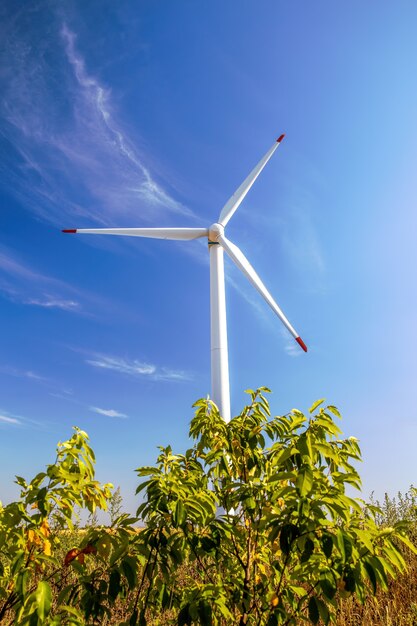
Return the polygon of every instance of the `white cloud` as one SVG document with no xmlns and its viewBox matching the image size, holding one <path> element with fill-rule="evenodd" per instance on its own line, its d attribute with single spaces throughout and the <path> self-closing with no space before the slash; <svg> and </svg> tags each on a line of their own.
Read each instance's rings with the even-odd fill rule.
<svg viewBox="0 0 417 626">
<path fill-rule="evenodd" d="M 281 325 L 280 330 L 280 334 L 284 342 L 284 349 L 288 356 L 295 358 L 302 356 L 304 353 L 299 345 L 285 327 Z"/>
<path fill-rule="evenodd" d="M 193 212 L 171 196 L 153 176 L 146 164 L 142 149 L 130 138 L 112 104 L 110 89 L 103 84 L 98 76 L 89 71 L 77 44 L 77 36 L 64 23 L 59 32 L 52 29 L 44 33 L 21 27 L 19 20 L 27 19 L 21 13 L 4 26 L 2 64 L 6 69 L 1 76 L 3 97 L 0 103 L 0 109 L 6 122 L 3 130 L 5 137 L 17 153 L 9 164 L 6 158 L 0 165 L 4 180 L 9 181 L 11 191 L 45 219 L 63 227 L 75 227 L 93 223 L 104 225 L 126 225 L 143 221 L 151 221 L 160 216 L 178 215 L 193 217 Z M 16 169 L 16 155 L 21 167 Z M 36 46 L 37 54 L 32 53 Z"/>
<path fill-rule="evenodd" d="M 45 308 L 56 308 L 68 311 L 74 311 L 79 310 L 80 306 L 79 302 L 73 300 L 69 300 L 59 299 L 49 295 L 45 295 L 44 299 L 29 299 L 24 302 L 31 305 L 39 306 Z"/>
<path fill-rule="evenodd" d="M 5 409 L 0 408 L 0 426 L 3 422 L 3 424 L 13 426 L 17 426 L 26 428 L 45 429 L 45 422 L 32 419 L 25 416 L 17 415 L 4 410 Z"/>
<path fill-rule="evenodd" d="M 81 311 L 81 304 L 73 297 L 68 298 L 63 295 L 65 293 L 77 294 L 76 290 L 62 281 L 35 271 L 9 251 L 4 248 L 0 249 L 0 290 L 5 296 L 11 300 L 25 304 L 39 306 L 47 308 L 58 308 L 70 311 Z"/>
<path fill-rule="evenodd" d="M 319 241 L 319 237 L 311 215 L 311 210 L 307 209 L 302 203 L 292 205 L 291 209 L 287 214 L 287 219 L 286 228 L 283 229 L 283 242 L 286 252 L 291 260 L 303 271 L 308 270 L 309 273 L 314 272 L 318 278 L 322 277 L 326 269 L 322 250 Z"/>
<path fill-rule="evenodd" d="M 96 368 L 115 371 L 131 376 L 140 377 L 147 377 L 153 380 L 180 381 L 191 380 L 190 374 L 181 370 L 175 370 L 165 367 L 161 367 L 135 359 L 129 360 L 124 358 L 97 354 L 94 358 L 86 359 L 86 363 Z"/>
<path fill-rule="evenodd" d="M 45 379 L 37 374 L 29 370 L 29 371 L 24 372 L 24 375 L 28 378 L 40 381 Z"/>
<path fill-rule="evenodd" d="M 100 356 L 96 359 L 92 360 L 86 360 L 87 363 L 95 367 L 113 370 L 132 375 L 149 375 L 154 374 L 156 370 L 156 366 L 135 360 L 129 361 L 121 358 L 106 356 Z"/>
<path fill-rule="evenodd" d="M 12 302 L 49 309 L 57 309 L 86 316 L 91 316 L 93 310 L 109 310 L 110 304 L 90 292 L 80 290 L 60 280 L 48 275 L 43 274 L 30 267 L 27 262 L 20 259 L 13 253 L 0 245 L 0 293 Z"/>
<path fill-rule="evenodd" d="M 286 353 L 291 357 L 295 358 L 300 357 L 303 353 L 299 346 L 297 344 L 288 342 L 286 344 L 284 348 Z"/>
<path fill-rule="evenodd" d="M 90 406 L 90 410 L 99 414 L 110 417 L 122 418 L 126 418 L 129 417 L 125 414 L 117 411 L 113 409 L 102 409 L 102 408 Z"/>
<path fill-rule="evenodd" d="M 8 424 L 17 425 L 21 424 L 20 420 L 19 420 L 15 418 L 4 415 L 0 415 L 0 423 L 4 423 Z"/>
<path fill-rule="evenodd" d="M 46 381 L 46 379 L 38 374 L 30 370 L 22 370 L 6 365 L 8 366 L 0 366 L 0 372 L 9 375 L 16 377 L 27 378 L 37 381 Z"/>
<path fill-rule="evenodd" d="M 135 176 L 126 181 L 125 193 L 142 198 L 151 205 L 175 213 L 191 216 L 192 212 L 175 200 L 154 181 L 149 171 L 139 158 L 133 145 L 118 126 L 112 113 L 110 101 L 110 90 L 104 88 L 96 77 L 89 74 L 86 69 L 84 60 L 76 48 L 76 35 L 64 25 L 61 31 L 68 60 L 72 67 L 80 89 L 79 94 L 84 105 L 88 104 L 87 108 L 77 109 L 78 119 L 86 125 L 93 120 L 100 123 L 95 127 L 96 136 L 107 152 L 109 143 L 111 144 L 113 153 L 124 161 L 124 168 L 127 164 Z M 86 155 L 82 153 L 81 157 L 84 163 Z M 141 174 L 141 180 L 137 176 Z"/>
</svg>

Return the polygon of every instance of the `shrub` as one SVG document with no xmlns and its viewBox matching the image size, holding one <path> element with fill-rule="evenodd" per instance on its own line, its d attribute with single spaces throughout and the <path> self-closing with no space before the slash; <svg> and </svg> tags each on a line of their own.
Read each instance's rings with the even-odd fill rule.
<svg viewBox="0 0 417 626">
<path fill-rule="evenodd" d="M 252 402 L 227 425 L 209 400 L 200 400 L 189 431 L 196 444 L 184 455 L 174 455 L 170 447 L 162 448 L 156 467 L 140 468 L 137 473 L 146 479 L 138 489 L 145 490 L 145 501 L 138 510 L 147 524 L 144 534 L 152 548 L 146 565 L 152 585 L 150 594 L 141 606 L 143 612 L 159 600 L 162 607 L 177 606 L 179 624 L 226 624 L 291 625 L 304 618 L 313 623 L 334 621 L 338 598 L 355 594 L 361 602 L 380 587 L 387 588 L 387 580 L 406 565 L 395 541 L 400 540 L 410 545 L 402 523 L 380 529 L 375 522 L 376 507 L 365 508 L 362 501 L 346 495 L 346 485 L 360 489 L 360 478 L 353 464 L 361 459 L 356 438 L 339 439 L 340 431 L 334 420 L 339 414 L 335 407 L 320 408 L 321 400 L 311 407 L 309 418 L 296 409 L 286 416 L 271 418 L 264 389 L 249 392 Z M 172 574 L 185 559 L 195 563 L 197 576 L 180 581 Z"/>
<path fill-rule="evenodd" d="M 28 483 L 22 478 L 16 479 L 22 488 L 21 500 L 0 509 L 0 622 L 33 626 L 44 624 L 118 624 L 126 626 L 158 624 L 243 625 L 273 626 L 334 621 L 340 598 L 355 597 L 362 603 L 406 567 L 398 542 L 416 551 L 407 538 L 403 521 L 379 528 L 375 520 L 380 510 L 346 494 L 346 487 L 360 489 L 360 479 L 355 465 L 360 459 L 359 445 L 355 438 L 342 439 L 334 418 L 340 417 L 335 407 L 314 403 L 308 417 L 296 409 L 284 416 L 271 418 L 265 388 L 249 392 L 251 402 L 227 425 L 210 400 L 198 400 L 189 432 L 195 443 L 185 454 L 174 454 L 170 446 L 161 448 L 156 465 L 136 470 L 142 481 L 137 490 L 143 497 L 135 519 L 122 514 L 110 528 L 97 527 L 81 532 L 74 531 L 74 507 L 84 507 L 93 515 L 96 507 L 106 508 L 111 497 L 111 485 L 100 485 L 94 478 L 94 456 L 85 433 L 77 429 L 70 440 L 58 446 L 56 462 Z M 139 520 L 145 525 L 140 533 L 134 526 Z"/>
</svg>

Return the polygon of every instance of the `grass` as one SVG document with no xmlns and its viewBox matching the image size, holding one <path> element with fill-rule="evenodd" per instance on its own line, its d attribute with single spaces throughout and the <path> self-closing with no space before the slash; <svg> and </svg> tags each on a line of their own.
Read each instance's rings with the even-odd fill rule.
<svg viewBox="0 0 417 626">
<path fill-rule="evenodd" d="M 369 598 L 363 606 L 352 598 L 345 599 L 340 604 L 338 613 L 337 626 L 417 626 L 417 557 L 409 550 L 402 548 L 407 565 L 407 571 L 389 583 L 387 591 L 379 591 L 374 599 Z M 390 497 L 386 493 L 383 501 L 378 501 L 371 495 L 371 503 L 381 508 L 381 513 L 376 519 L 381 526 L 389 526 L 398 521 L 406 520 L 411 523 L 410 538 L 417 547 L 417 495 L 415 490 L 412 486 L 404 495 L 400 492 L 394 497 Z"/>
<path fill-rule="evenodd" d="M 337 626 L 417 626 L 417 556 L 410 550 L 402 548 L 408 571 L 389 582 L 387 591 L 379 590 L 375 598 L 370 596 L 363 606 L 353 596 L 339 600 L 336 623 Z M 411 486 L 405 494 L 398 493 L 396 497 L 390 498 L 387 494 L 381 503 L 371 497 L 370 503 L 379 507 L 378 523 L 382 526 L 390 526 L 394 523 L 403 520 L 410 522 L 410 539 L 417 547 L 417 494 Z M 112 617 L 101 622 L 107 626 L 115 626 L 128 619 L 127 608 L 136 596 L 136 589 L 132 589 L 125 598 L 116 600 L 114 604 L 106 602 Z M 66 552 L 80 543 L 80 536 L 90 529 L 89 528 L 70 531 L 58 531 L 60 539 L 59 553 L 62 561 Z M 195 562 L 179 566 L 175 574 L 179 586 L 190 580 L 199 579 Z M 147 616 L 147 626 L 163 626 L 170 623 L 176 623 L 174 613 L 167 612 Z M 59 589 L 66 585 L 77 583 L 71 568 L 64 570 L 64 576 L 56 581 L 49 581 Z M 10 626 L 14 623 L 11 613 L 5 619 L 4 626 Z M 114 531 L 100 527 L 111 536 Z M 131 531 L 140 532 L 138 527 Z M 97 620 L 90 623 L 98 624 Z"/>
</svg>

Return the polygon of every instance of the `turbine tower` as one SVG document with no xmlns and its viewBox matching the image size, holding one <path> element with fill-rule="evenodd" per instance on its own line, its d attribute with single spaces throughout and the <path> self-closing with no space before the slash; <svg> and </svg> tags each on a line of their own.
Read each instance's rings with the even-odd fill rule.
<svg viewBox="0 0 417 626">
<path fill-rule="evenodd" d="M 230 399 L 228 355 L 224 266 L 224 250 L 232 260 L 259 292 L 303 350 L 307 353 L 307 347 L 269 292 L 253 268 L 240 249 L 224 236 L 225 227 L 245 197 L 257 178 L 284 138 L 282 134 L 222 208 L 218 221 L 207 228 L 115 228 L 93 229 L 65 229 L 63 233 L 121 235 L 174 240 L 190 240 L 207 237 L 210 257 L 210 301 L 211 323 L 211 375 L 212 399 L 218 407 L 224 421 L 230 421 Z"/>
</svg>

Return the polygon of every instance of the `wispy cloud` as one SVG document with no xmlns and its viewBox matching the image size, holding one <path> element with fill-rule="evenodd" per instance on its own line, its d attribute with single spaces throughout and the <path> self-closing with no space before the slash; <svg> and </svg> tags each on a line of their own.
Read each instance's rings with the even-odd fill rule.
<svg viewBox="0 0 417 626">
<path fill-rule="evenodd" d="M 248 204 L 240 209 L 247 223 L 251 225 L 251 243 L 258 242 L 280 256 L 287 272 L 296 273 L 299 290 L 323 294 L 326 290 L 326 282 L 327 274 L 325 248 L 321 239 L 320 219 L 323 214 L 318 201 L 323 195 L 324 182 L 313 164 L 302 160 L 303 179 L 295 185 L 293 169 L 295 165 L 290 163 L 285 176 L 286 183 L 277 188 L 275 195 L 271 188 L 270 207 L 259 207 Z M 297 159 L 297 172 L 301 165 Z"/>
<path fill-rule="evenodd" d="M 0 247 L 0 293 L 9 300 L 22 304 L 49 309 L 57 309 L 84 315 L 92 315 L 89 311 L 98 308 L 103 311 L 103 302 L 90 292 L 86 293 L 58 279 L 35 270 L 25 261 L 19 258 L 15 254 L 3 247 Z"/>
<path fill-rule="evenodd" d="M 0 291 L 10 300 L 24 304 L 46 308 L 55 308 L 75 312 L 83 312 L 82 307 L 79 301 L 74 297 L 76 290 L 62 281 L 35 271 L 9 251 L 0 247 Z M 72 293 L 72 297 L 67 296 Z"/>
<path fill-rule="evenodd" d="M 13 425 L 20 425 L 21 423 L 21 421 L 16 418 L 5 415 L 0 414 L 0 423 L 8 424 Z"/>
<path fill-rule="evenodd" d="M 45 293 L 44 299 L 33 299 L 29 298 L 25 303 L 45 308 L 56 308 L 68 311 L 78 311 L 80 308 L 80 303 L 73 300 L 69 300 L 61 299 L 55 297 Z"/>
<path fill-rule="evenodd" d="M 318 234 L 311 215 L 311 212 L 301 203 L 292 205 L 292 209 L 286 213 L 286 225 L 282 230 L 282 241 L 285 252 L 290 260 L 302 271 L 307 271 L 310 275 L 314 273 L 317 279 L 323 278 L 326 268 L 323 254 L 319 240 Z"/>
<path fill-rule="evenodd" d="M 293 358 L 297 358 L 305 354 L 293 337 L 288 331 L 287 329 L 281 326 L 279 330 L 282 340 L 284 344 L 284 349 L 287 355 Z"/>
<path fill-rule="evenodd" d="M 152 380 L 163 381 L 186 381 L 191 379 L 191 375 L 185 371 L 179 370 L 174 370 L 166 367 L 162 367 L 135 359 L 131 360 L 119 357 L 99 354 L 95 354 L 92 358 L 86 359 L 86 363 L 94 367 L 105 370 L 112 370 L 130 376 L 148 378 Z"/>
<path fill-rule="evenodd" d="M 50 396 L 60 398 L 71 401 L 75 401 L 72 397 L 73 391 L 64 386 L 65 385 L 53 379 L 42 375 L 32 370 L 19 368 L 9 365 L 10 364 L 4 365 L 0 364 L 0 374 L 24 379 L 42 387 L 46 389 Z M 40 424 L 26 418 L 22 418 L 27 422 L 31 422 L 35 424 Z M 21 416 L 13 416 L 17 418 Z"/>
<path fill-rule="evenodd" d="M 286 353 L 291 357 L 296 358 L 302 356 L 303 353 L 298 345 L 294 343 L 288 341 L 285 345 L 284 348 Z"/>
<path fill-rule="evenodd" d="M 15 414 L 0 407 L 0 425 L 2 424 L 12 426 L 25 426 L 38 425 L 38 423 L 31 419 L 25 418 L 20 415 Z"/>
<path fill-rule="evenodd" d="M 132 167 L 136 175 L 143 175 L 141 180 L 132 179 L 130 187 L 125 190 L 141 197 L 148 203 L 163 210 L 186 215 L 192 215 L 191 211 L 172 198 L 151 176 L 150 172 L 139 158 L 133 145 L 117 125 L 111 110 L 110 91 L 105 89 L 96 78 L 88 74 L 84 60 L 76 48 L 76 36 L 64 25 L 61 32 L 65 45 L 67 57 L 72 67 L 82 94 L 82 100 L 89 105 L 88 109 L 93 113 L 90 117 L 98 116 L 98 121 L 103 123 L 99 133 L 99 138 L 107 144 L 110 137 L 115 153 L 124 158 L 128 165 Z M 85 115 L 84 108 L 81 116 Z"/>
<path fill-rule="evenodd" d="M 87 69 L 88 64 L 79 49 L 76 34 L 65 24 L 55 31 L 51 28 L 43 35 L 36 30 L 23 28 L 19 21 L 26 19 L 22 11 L 4 30 L 3 66 L 9 68 L 1 76 L 4 96 L 0 105 L 6 123 L 0 130 L 4 138 L 16 150 L 20 165 L 16 171 L 16 161 L 7 173 L 11 190 L 31 204 L 33 210 L 46 219 L 60 225 L 65 221 L 76 226 L 94 222 L 106 225 L 136 223 L 153 220 L 157 216 L 179 215 L 193 217 L 192 211 L 171 196 L 152 175 L 141 150 L 129 136 L 112 104 L 111 92 L 96 75 Z M 36 44 L 37 54 L 32 53 Z M 7 161 L 2 167 L 7 168 Z"/>
<path fill-rule="evenodd" d="M 0 371 L 1 373 L 20 378 L 27 378 L 36 381 L 42 382 L 47 380 L 42 376 L 30 370 L 22 370 L 8 365 L 6 366 L 0 366 Z"/>
<path fill-rule="evenodd" d="M 0 409 L 0 426 L 2 425 L 14 427 L 19 427 L 32 429 L 39 430 L 39 429 L 44 430 L 46 425 L 44 421 L 40 421 L 20 415 L 12 413 L 1 408 Z"/>
<path fill-rule="evenodd" d="M 102 415 L 115 418 L 126 418 L 129 417 L 125 414 L 120 412 L 113 409 L 104 409 L 97 407 L 90 407 L 90 410 L 101 415 Z"/>
</svg>

